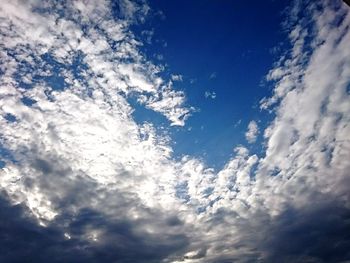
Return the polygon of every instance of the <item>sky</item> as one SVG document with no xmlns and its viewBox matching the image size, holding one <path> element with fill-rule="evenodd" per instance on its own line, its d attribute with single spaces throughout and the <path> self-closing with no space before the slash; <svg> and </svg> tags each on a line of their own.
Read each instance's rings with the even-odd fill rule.
<svg viewBox="0 0 350 263">
<path fill-rule="evenodd" d="M 0 9 L 0 262 L 79 262 L 162 263 L 343 262 L 350 262 L 350 161 L 350 7 L 341 1 L 321 0 L 214 1 L 108 0 L 31 1 L 16 0 L 2 2 Z"/>
<path fill-rule="evenodd" d="M 214 1 L 151 1 L 150 5 L 154 7 L 155 12 L 162 12 L 146 23 L 140 30 L 150 31 L 154 40 L 144 48 L 149 57 L 158 59 L 159 63 L 166 64 L 166 74 L 182 77 L 175 80 L 175 88 L 185 90 L 187 99 L 194 108 L 198 111 L 188 119 L 186 127 L 171 130 L 174 153 L 177 156 L 188 154 L 204 160 L 206 164 L 216 169 L 221 169 L 233 153 L 232 146 L 245 143 L 245 130 L 251 120 L 264 120 L 269 117 L 259 110 L 259 102 L 261 98 L 269 95 L 270 91 L 263 79 L 274 61 L 273 49 L 284 43 L 284 34 L 280 25 L 283 20 L 283 13 L 289 1 L 269 1 L 262 3 L 257 0 L 253 10 L 251 3 L 244 1 L 222 1 L 218 4 Z M 136 120 L 143 120 L 151 117 L 135 111 Z"/>
</svg>

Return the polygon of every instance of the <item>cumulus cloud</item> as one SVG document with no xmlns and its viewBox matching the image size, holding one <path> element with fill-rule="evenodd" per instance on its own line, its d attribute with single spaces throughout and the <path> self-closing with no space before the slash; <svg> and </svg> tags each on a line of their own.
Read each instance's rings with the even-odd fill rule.
<svg viewBox="0 0 350 263">
<path fill-rule="evenodd" d="M 187 107 L 184 92 L 174 90 L 171 82 L 159 77 L 160 67 L 149 62 L 138 49 L 141 44 L 130 30 L 132 14 L 137 13 L 144 19 L 148 9 L 143 2 L 120 1 L 121 14 L 111 14 L 111 3 L 102 1 L 51 1 L 12 1 L 0 5 L 1 29 L 0 146 L 4 166 L 0 171 L 0 262 L 14 262 L 29 258 L 37 262 L 94 262 L 98 261 L 131 262 L 338 262 L 349 260 L 350 198 L 349 192 L 350 126 L 349 80 L 350 76 L 350 16 L 348 8 L 340 2 L 304 3 L 296 1 L 290 11 L 290 16 L 285 26 L 289 29 L 291 48 L 275 65 L 266 78 L 274 83 L 273 95 L 261 101 L 261 108 L 272 109 L 276 116 L 264 132 L 266 152 L 260 157 L 243 146 L 235 147 L 233 156 L 219 172 L 209 168 L 200 160 L 190 156 L 174 161 L 168 137 L 158 133 L 152 123 L 137 124 L 132 117 L 133 107 L 128 101 L 128 96 L 136 96 L 139 103 L 167 117 L 172 125 L 184 125 L 191 112 L 191 107 Z"/>
<path fill-rule="evenodd" d="M 254 143 L 256 141 L 259 131 L 257 123 L 255 121 L 251 121 L 248 125 L 248 128 L 246 134 L 245 132 L 245 136 L 248 142 L 250 143 Z"/>
</svg>

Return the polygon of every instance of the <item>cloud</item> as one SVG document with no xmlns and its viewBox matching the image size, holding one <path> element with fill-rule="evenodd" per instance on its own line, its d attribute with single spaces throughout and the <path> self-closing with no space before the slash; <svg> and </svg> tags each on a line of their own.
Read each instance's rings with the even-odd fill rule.
<svg viewBox="0 0 350 263">
<path fill-rule="evenodd" d="M 172 76 L 171 74 L 171 79 L 174 81 L 182 81 L 183 80 L 183 76 L 178 74 L 179 75 L 174 74 Z"/>
<path fill-rule="evenodd" d="M 10 262 L 21 261 L 26 258 L 36 262 L 47 262 L 48 258 L 52 262 L 96 262 L 100 260 L 118 262 L 152 262 L 156 261 L 160 262 L 175 251 L 180 250 L 187 245 L 187 239 L 185 235 L 176 233 L 164 236 L 160 239 L 152 234 L 143 233 L 139 231 L 140 225 L 149 223 L 141 219 L 133 222 L 129 220 L 113 218 L 94 210 L 86 208 L 79 211 L 75 214 L 62 214 L 53 220 L 49 226 L 45 227 L 39 225 L 25 215 L 26 208 L 21 205 L 11 206 L 6 199 L 0 198 L 0 205 L 2 212 L 0 217 L 1 241 L 1 254 L 0 258 L 2 262 Z M 164 221 L 165 227 L 174 229 L 178 228 L 179 223 L 174 223 L 171 218 Z M 64 230 L 66 233 L 62 231 L 61 225 L 65 225 Z M 161 219 L 156 223 L 161 223 Z M 14 253 L 13 248 L 17 251 Z"/>
<path fill-rule="evenodd" d="M 214 92 L 206 91 L 205 92 L 204 96 L 205 94 L 205 98 L 209 98 L 214 99 L 216 98 L 216 92 L 212 91 Z"/>
<path fill-rule="evenodd" d="M 350 257 L 348 250 L 350 245 L 350 241 L 347 235 L 350 229 L 349 219 L 350 217 L 350 210 L 335 200 L 320 202 L 311 207 L 297 210 L 289 209 L 285 211 L 275 219 L 268 229 L 269 234 L 263 244 L 261 244 L 266 254 L 266 260 L 269 262 L 279 262 L 283 257 L 288 262 L 346 262 Z"/>
<path fill-rule="evenodd" d="M 1 262 L 17 261 L 29 257 L 36 261 L 45 261 L 57 254 L 57 261 L 96 261 L 97 254 L 107 261 L 130 262 L 150 262 L 159 261 L 178 251 L 182 251 L 188 242 L 184 221 L 172 209 L 181 210 L 181 202 L 171 198 L 175 193 L 171 177 L 175 176 L 166 137 L 158 136 L 151 124 L 136 125 L 131 115 L 133 110 L 127 101 L 129 95 L 146 98 L 142 103 L 147 107 L 164 114 L 171 121 L 171 125 L 183 125 L 191 111 L 182 105 L 185 100 L 184 93 L 172 90 L 171 85 L 157 75 L 160 68 L 146 61 L 138 50 L 139 44 L 129 29 L 129 18 L 122 20 L 111 15 L 108 2 L 87 1 L 84 5 L 79 1 L 63 3 L 47 2 L 12 2 L 1 6 L 3 44 L 7 47 L 1 51 L 2 68 L 0 96 L 1 127 L 1 146 L 11 153 L 5 160 L 5 166 L 1 171 L 0 188 L 7 198 L 4 202 L 5 207 L 21 206 L 21 220 L 3 234 L 12 236 L 14 231 L 23 232 L 23 244 L 18 244 L 20 252 L 12 250 L 2 254 Z M 14 247 L 17 241 L 4 239 L 7 247 Z M 10 124 L 5 117 L 10 114 L 16 118 Z M 40 257 L 35 253 L 39 248 L 43 249 Z M 3 222 L 10 219 L 11 215 L 4 215 Z M 25 233 L 29 231 L 36 232 L 31 236 Z M 162 206 L 172 207 L 166 212 Z M 164 173 L 163 179 L 159 177 L 159 173 Z M 64 260 L 61 253 L 67 255 Z M 55 233 L 48 238 L 50 232 Z"/>
<path fill-rule="evenodd" d="M 145 1 L 139 1 L 133 2 L 129 0 L 119 0 L 117 3 L 117 9 L 119 12 L 119 16 L 126 20 L 130 23 L 134 23 L 140 21 L 140 22 L 144 22 L 147 15 L 150 10 L 150 8 L 146 3 Z"/>
<path fill-rule="evenodd" d="M 347 47 L 350 40 L 350 16 L 347 7 L 338 3 L 302 3 L 296 0 L 286 26 L 290 32 L 291 49 L 277 61 L 267 78 L 274 83 L 273 95 L 261 101 L 261 108 L 272 109 L 275 115 L 264 134 L 265 152 L 258 156 L 243 146 L 234 146 L 234 155 L 219 172 L 209 168 L 200 160 L 190 156 L 177 160 L 173 158 L 170 138 L 159 133 L 152 123 L 137 124 L 132 117 L 133 107 L 128 101 L 129 96 L 135 96 L 141 105 L 165 115 L 171 125 L 183 125 L 193 110 L 186 103 L 185 92 L 173 90 L 172 82 L 159 77 L 162 68 L 149 62 L 139 51 L 140 44 L 130 30 L 132 12 L 144 9 L 144 3 L 120 1 L 124 14 L 111 14 L 109 2 L 100 1 L 46 2 L 22 2 L 12 1 L 0 6 L 2 37 L 0 91 L 0 145 L 4 167 L 0 169 L 0 262 L 24 261 L 27 257 L 36 262 L 58 261 L 91 262 L 101 261 L 128 262 L 339 262 L 349 260 L 349 214 L 350 201 L 349 188 L 350 130 L 349 103 L 350 51 Z M 14 116 L 12 122 L 5 117 Z"/>
<path fill-rule="evenodd" d="M 245 135 L 246 138 L 249 143 L 254 143 L 256 141 L 259 131 L 259 129 L 257 123 L 254 121 L 250 121 L 248 125 L 248 129 Z"/>
<path fill-rule="evenodd" d="M 102 1 L 98 4 L 88 1 L 83 6 L 79 0 L 66 5 L 58 4 L 53 7 L 51 2 L 45 2 L 40 10 L 35 2 L 26 5 L 14 2 L 2 6 L 2 12 L 4 19 L 3 34 L 7 47 L 16 50 L 14 58 L 3 52 L 2 59 L 5 63 L 3 67 L 4 75 L 9 76 L 17 69 L 17 81 L 21 82 L 36 80 L 46 80 L 59 73 L 56 79 L 61 81 L 62 85 L 75 84 L 87 84 L 94 87 L 97 85 L 106 92 L 113 93 L 123 92 L 126 94 L 135 93 L 139 96 L 146 96 L 151 103 L 146 103 L 148 107 L 171 116 L 174 125 L 179 124 L 183 125 L 183 121 L 175 118 L 188 118 L 190 110 L 181 105 L 184 101 L 182 92 L 170 91 L 170 84 L 166 82 L 157 75 L 162 68 L 145 61 L 138 49 L 139 43 L 128 28 L 129 20 L 116 20 L 110 11 L 110 3 Z M 149 8 L 143 3 L 139 6 L 128 1 L 119 1 L 120 9 L 129 9 L 128 13 Z M 84 67 L 78 80 L 74 75 L 79 72 L 71 71 L 78 59 Z M 159 98 L 173 100 L 174 109 L 163 109 Z M 13 23 L 13 31 L 6 26 L 9 22 Z M 28 50 L 20 49 L 23 44 L 28 44 Z M 183 113 L 175 116 L 168 111 Z M 157 97 L 159 101 L 156 108 L 151 105 L 157 102 Z M 63 17 L 59 17 L 59 12 L 64 13 Z M 99 27 L 94 25 L 99 22 Z M 57 62 L 54 66 L 51 62 Z M 31 24 L 23 23 L 25 21 Z M 78 83 L 83 81 L 87 83 Z"/>
<path fill-rule="evenodd" d="M 216 72 L 212 72 L 209 77 L 209 79 L 215 79 L 217 77 L 217 73 Z"/>
</svg>

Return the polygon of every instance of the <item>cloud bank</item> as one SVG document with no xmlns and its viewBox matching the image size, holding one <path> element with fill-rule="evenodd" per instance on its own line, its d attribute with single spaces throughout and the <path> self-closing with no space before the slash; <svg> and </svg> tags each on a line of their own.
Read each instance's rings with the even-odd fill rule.
<svg viewBox="0 0 350 263">
<path fill-rule="evenodd" d="M 1 59 L 0 100 L 0 145 L 4 166 L 0 171 L 0 251 L 0 262 L 18 262 L 29 258 L 36 262 L 313 262 L 345 262 L 350 259 L 350 196 L 348 191 L 350 184 L 350 105 L 349 101 L 350 67 L 350 15 L 348 7 L 338 1 L 324 1 L 320 3 L 294 2 L 285 26 L 289 33 L 290 47 L 277 61 L 266 77 L 274 86 L 272 97 L 261 100 L 261 108 L 273 110 L 275 117 L 264 132 L 265 154 L 260 158 L 243 146 L 234 147 L 235 155 L 218 173 L 194 157 L 186 156 L 179 161 L 174 161 L 168 137 L 158 134 L 152 123 L 137 124 L 132 117 L 133 107 L 127 99 L 134 95 L 140 104 L 165 116 L 171 125 L 184 125 L 191 112 L 183 92 L 174 90 L 171 82 L 160 77 L 161 67 L 150 62 L 139 50 L 141 43 L 130 30 L 130 25 L 145 20 L 150 8 L 142 1 L 132 2 L 125 0 L 114 3 L 102 1 L 32 1 L 4 2 L 0 8 Z"/>
</svg>

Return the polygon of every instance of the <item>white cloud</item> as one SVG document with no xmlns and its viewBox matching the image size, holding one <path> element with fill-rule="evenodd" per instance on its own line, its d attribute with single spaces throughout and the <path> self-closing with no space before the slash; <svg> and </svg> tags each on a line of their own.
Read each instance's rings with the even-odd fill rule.
<svg viewBox="0 0 350 263">
<path fill-rule="evenodd" d="M 1 145 L 9 150 L 13 155 L 1 172 L 2 177 L 0 184 L 14 202 L 23 202 L 42 223 L 52 220 L 58 214 L 65 212 L 60 206 L 60 201 L 68 197 L 77 185 L 85 183 L 99 189 L 107 194 L 115 191 L 121 194 L 128 188 L 135 192 L 130 194 L 142 200 L 148 206 L 159 207 L 173 202 L 171 198 L 175 190 L 168 187 L 172 179 L 168 177 L 158 178 L 158 172 L 174 176 L 173 167 L 168 165 L 171 150 L 166 144 L 167 139 L 157 135 L 150 124 L 139 126 L 132 121 L 132 109 L 123 94 L 135 93 L 147 96 L 146 106 L 165 115 L 170 120 L 172 125 L 183 125 L 191 111 L 183 106 L 185 93 L 173 91 L 157 74 L 160 68 L 145 61 L 137 49 L 138 45 L 128 27 L 126 21 L 115 21 L 110 17 L 108 2 L 88 2 L 82 6 L 79 1 L 67 6 L 62 17 L 58 17 L 51 3 L 45 2 L 46 11 L 35 12 L 31 3 L 18 3 L 14 1 L 3 5 L 1 11 L 4 34 L 3 43 L 15 54 L 14 58 L 3 51 L 1 55 L 4 73 L 1 77 L 1 127 Z M 31 79 L 54 74 L 53 70 L 58 70 L 70 87 L 63 91 L 56 91 L 44 80 L 36 81 L 29 90 L 20 88 L 22 63 L 29 59 L 37 61 L 26 68 L 25 79 Z M 85 68 L 81 70 L 79 77 L 74 76 L 72 62 L 79 57 Z M 63 208 L 77 210 L 84 206 L 90 206 L 82 198 Z M 32 107 L 24 106 L 21 100 L 24 95 L 37 101 Z M 49 53 L 53 59 L 61 63 L 60 69 L 52 69 L 53 62 L 42 57 Z M 108 202 L 102 205 L 99 196 L 95 196 L 94 207 L 100 211 L 104 209 Z M 10 125 L 3 116 L 10 113 L 17 117 L 17 121 Z M 95 20 L 103 17 L 98 29 L 93 28 Z M 114 51 L 109 44 L 111 40 L 118 41 L 117 47 Z M 154 181 L 144 175 L 145 169 L 154 177 Z M 157 191 L 166 191 L 166 195 L 156 194 L 156 198 L 152 197 Z M 79 22 L 87 23 L 84 34 Z M 89 190 L 80 189 L 83 197 Z M 14 77 L 14 72 L 20 72 L 19 76 Z M 15 160 L 21 164 L 17 167 Z M 10 31 L 9 24 L 13 27 Z"/>
<path fill-rule="evenodd" d="M 174 81 L 183 81 L 183 76 L 179 74 L 173 74 L 172 76 L 171 74 L 171 79 Z"/>
<path fill-rule="evenodd" d="M 136 92 L 140 95 L 145 94 L 149 97 L 150 101 L 154 102 L 160 97 L 171 100 L 177 100 L 172 105 L 180 108 L 169 109 L 168 105 L 166 110 L 159 107 L 152 108 L 170 116 L 169 111 L 182 113 L 177 115 L 181 120 L 176 119 L 175 114 L 171 115 L 173 125 L 184 124 L 183 119 L 188 118 L 190 110 L 184 107 L 183 93 L 174 91 L 161 94 L 163 90 L 169 91 L 169 87 L 157 74 L 161 71 L 161 67 L 146 62 L 138 50 L 139 44 L 128 28 L 128 23 L 122 20 L 114 21 L 109 10 L 109 2 L 100 1 L 97 5 L 92 0 L 83 5 L 78 0 L 64 9 L 67 15 L 71 16 L 71 20 L 64 17 L 58 18 L 56 13 L 49 13 L 51 7 L 49 2 L 45 2 L 46 11 L 42 13 L 31 13 L 30 6 L 14 2 L 2 5 L 2 12 L 7 20 L 4 20 L 4 41 L 8 47 L 16 48 L 17 61 L 23 61 L 19 56 L 25 51 L 19 48 L 20 44 L 29 44 L 29 49 L 25 57 L 34 57 L 42 63 L 47 64 L 40 56 L 51 50 L 54 58 L 62 64 L 71 65 L 74 57 L 81 56 L 88 69 L 84 72 L 90 76 L 98 76 L 98 78 L 85 79 L 93 86 L 98 85 L 108 93 L 124 91 L 127 95 L 131 92 Z M 127 1 L 121 1 L 121 6 L 127 6 L 129 10 L 132 4 L 137 9 L 148 9 Z M 83 31 L 79 22 L 93 25 L 100 20 L 98 28 L 88 27 Z M 9 20 L 13 23 L 13 30 L 10 31 L 6 25 Z M 5 74 L 10 74 L 10 63 L 6 64 Z M 111 41 L 117 41 L 114 50 L 110 45 Z M 1 60 L 11 59 L 5 53 Z M 36 73 L 42 74 L 43 68 L 35 67 L 41 71 Z M 167 93 L 172 98 L 166 98 Z M 58 4 L 58 8 L 65 8 Z M 103 16 L 104 20 L 100 21 Z"/>
<path fill-rule="evenodd" d="M 150 9 L 150 7 L 144 2 L 143 1 L 135 2 L 128 0 L 121 0 L 118 2 L 118 6 L 120 11 L 120 15 L 125 19 L 130 22 L 135 22 L 139 21 L 144 22 L 147 15 Z"/>
<path fill-rule="evenodd" d="M 216 97 L 216 92 L 212 91 L 213 92 L 209 91 L 205 91 L 204 96 L 206 97 L 204 98 L 208 98 L 215 99 Z"/>
<path fill-rule="evenodd" d="M 257 124 L 254 120 L 248 123 L 248 129 L 245 135 L 246 138 L 249 143 L 254 143 L 256 141 L 259 131 L 259 129 Z"/>
</svg>

